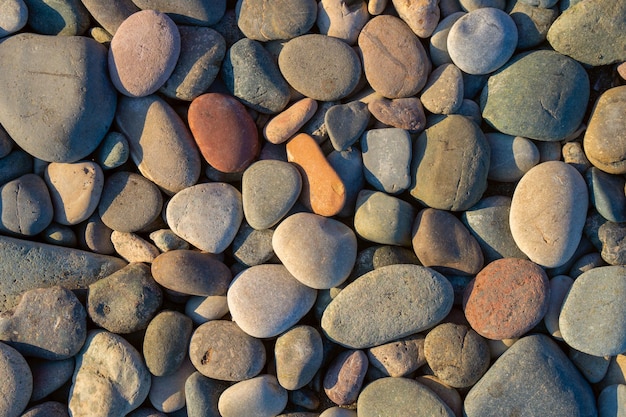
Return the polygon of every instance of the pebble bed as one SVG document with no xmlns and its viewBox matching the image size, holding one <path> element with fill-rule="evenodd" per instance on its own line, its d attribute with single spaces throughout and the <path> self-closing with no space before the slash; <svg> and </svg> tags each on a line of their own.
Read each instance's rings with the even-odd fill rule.
<svg viewBox="0 0 626 417">
<path fill-rule="evenodd" d="M 0 417 L 335 417 L 462 416 L 613 417 L 626 415 L 626 0 L 57 0 L 0 0 Z"/>
</svg>

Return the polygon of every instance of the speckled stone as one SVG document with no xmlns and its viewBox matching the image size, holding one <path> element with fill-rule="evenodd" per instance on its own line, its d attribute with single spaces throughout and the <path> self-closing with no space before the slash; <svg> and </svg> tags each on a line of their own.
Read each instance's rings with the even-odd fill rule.
<svg viewBox="0 0 626 417">
<path fill-rule="evenodd" d="M 53 206 L 47 186 L 42 178 L 34 174 L 29 173 L 0 186 L 0 206 L 2 210 L 2 216 L 0 220 L 0 231 L 6 233 L 27 236 L 32 236 L 40 233 L 52 222 L 54 213 Z"/>
<path fill-rule="evenodd" d="M 439 22 L 440 14 L 439 2 L 435 0 L 423 0 L 408 2 L 401 0 L 392 0 L 393 5 L 399 16 L 411 29 L 419 38 L 426 38 L 430 37 Z"/>
<path fill-rule="evenodd" d="M 256 230 L 245 222 L 243 222 L 238 232 L 233 241 L 231 248 L 233 258 L 242 265 L 249 267 L 266 263 L 274 256 L 272 245 L 273 230 L 269 229 Z"/>
<path fill-rule="evenodd" d="M 275 144 L 283 143 L 296 134 L 304 124 L 310 120 L 317 110 L 318 106 L 317 101 L 307 97 L 297 101 L 268 121 L 268 122 L 263 128 L 263 135 L 268 142 Z"/>
<path fill-rule="evenodd" d="M 420 95 L 420 100 L 426 110 L 436 114 L 449 114 L 454 113 L 458 110 L 462 103 L 464 90 L 461 70 L 453 64 L 446 63 L 434 69 L 430 75 L 426 84 Z"/>
<path fill-rule="evenodd" d="M 323 358 L 324 349 L 321 336 L 315 328 L 305 325 L 300 325 L 292 328 L 277 338 L 274 350 L 277 378 L 281 386 L 289 390 L 294 390 L 302 388 L 310 382 L 321 367 Z"/>
<path fill-rule="evenodd" d="M 361 136 L 368 124 L 370 117 L 370 113 L 366 104 L 359 101 L 352 101 L 345 104 L 340 104 L 330 107 L 323 117 L 330 140 L 335 150 L 340 151 L 344 151 L 351 147 Z"/>
<path fill-rule="evenodd" d="M 15 349 L 3 343 L 0 343 L 0 375 L 4 383 L 0 387 L 0 393 L 2 396 L 3 400 L 0 406 L 0 413 L 5 416 L 10 417 L 18 417 L 25 409 L 29 401 L 32 392 L 33 384 L 32 374 L 28 364 L 22 355 Z"/>
<path fill-rule="evenodd" d="M 28 18 L 28 8 L 23 0 L 12 0 L 8 1 L 4 1 L 0 7 L 0 38 L 11 34 L 20 30 L 26 25 Z"/>
<path fill-rule="evenodd" d="M 238 26 L 246 37 L 252 39 L 264 42 L 271 40 L 291 39 L 306 33 L 312 28 L 317 16 L 317 5 L 315 0 L 299 0 L 290 2 L 266 0 L 238 0 L 236 9 Z"/>
<path fill-rule="evenodd" d="M 368 6 L 366 2 L 362 0 L 351 2 L 346 2 L 342 0 L 323 0 L 318 3 L 318 8 L 316 24 L 321 34 L 341 39 L 350 45 L 354 45 L 362 28 L 366 24 L 370 17 L 368 13 Z"/>
<path fill-rule="evenodd" d="M 515 182 L 521 179 L 523 175 L 533 167 L 539 163 L 540 157 L 539 151 L 532 141 L 528 139 L 494 132 L 495 133 L 486 133 L 485 136 L 489 144 L 491 152 L 488 179 L 501 182 Z"/>
<path fill-rule="evenodd" d="M 601 253 L 602 259 L 611 265 L 622 265 L 626 264 L 626 242 L 623 237 L 626 237 L 626 225 L 622 223 L 606 222 L 599 227 L 597 236 L 601 244 Z"/>
<path fill-rule="evenodd" d="M 110 34 L 115 34 L 121 23 L 134 13 L 140 10 L 131 0 L 114 0 L 105 5 L 96 0 L 84 0 L 82 2 L 94 19 L 97 22 Z"/>
<path fill-rule="evenodd" d="M 370 348 L 366 351 L 370 365 L 382 372 L 385 376 L 398 377 L 403 377 L 415 371 L 426 363 L 426 359 L 424 353 L 424 343 L 425 337 L 421 334 L 417 333 L 394 341 Z"/>
<path fill-rule="evenodd" d="M 346 350 L 337 355 L 333 361 L 328 366 L 323 382 L 324 391 L 330 400 L 339 405 L 349 405 L 355 402 L 361 389 L 369 363 L 367 356 L 362 350 Z"/>
<path fill-rule="evenodd" d="M 133 0 L 136 5 L 142 9 L 153 9 L 166 14 L 177 24 L 183 24 L 202 26 L 211 26 L 216 24 L 221 19 L 225 12 L 226 8 L 226 0 L 215 0 L 208 2 L 200 0 L 193 0 L 182 3 L 168 0 Z"/>
<path fill-rule="evenodd" d="M 376 243 L 392 245 L 411 246 L 411 229 L 417 211 L 410 203 L 379 191 L 363 190 L 359 191 L 354 216 L 354 227 L 357 234 L 362 238 Z"/>
<path fill-rule="evenodd" d="M 368 103 L 368 109 L 375 119 L 384 125 L 406 130 L 410 133 L 415 133 L 420 132 L 426 127 L 426 118 L 422 104 L 417 97 L 412 97 L 389 99 L 382 97 L 376 97 Z"/>
<path fill-rule="evenodd" d="M 30 401 L 34 402 L 42 400 L 68 382 L 72 376 L 74 371 L 75 359 L 72 357 L 67 359 L 54 361 L 39 359 L 29 359 L 29 366 L 32 372 L 33 378 L 33 389 Z M 63 409 L 67 409 L 65 404 Z"/>
<path fill-rule="evenodd" d="M 360 141 L 364 167 L 364 175 L 367 182 L 377 190 L 392 194 L 399 194 L 407 189 L 411 185 L 410 170 L 412 147 L 411 137 L 406 130 L 395 128 L 377 129 L 366 131 L 362 136 Z"/>
<path fill-rule="evenodd" d="M 115 253 L 115 249 L 111 241 L 112 229 L 105 225 L 100 218 L 96 211 L 92 216 L 78 226 L 77 237 L 81 248 L 97 253 L 105 255 L 110 255 Z"/>
<path fill-rule="evenodd" d="M 130 147 L 128 141 L 124 135 L 118 132 L 110 132 L 105 135 L 96 152 L 96 161 L 103 170 L 110 170 L 122 166 L 128 160 L 130 153 Z"/>
<path fill-rule="evenodd" d="M 235 384 L 226 389 L 219 398 L 218 409 L 222 417 L 239 417 L 256 415 L 261 416 L 274 416 L 279 414 L 287 405 L 288 397 L 287 391 L 279 385 L 275 375 L 265 374 L 246 381 L 242 381 Z"/>
<path fill-rule="evenodd" d="M 174 311 L 162 311 L 153 318 L 147 326 L 143 342 L 143 353 L 146 365 L 151 374 L 155 376 L 164 376 L 172 374 L 181 366 L 186 355 L 192 331 L 193 324 L 191 319 L 184 314 Z"/>
</svg>

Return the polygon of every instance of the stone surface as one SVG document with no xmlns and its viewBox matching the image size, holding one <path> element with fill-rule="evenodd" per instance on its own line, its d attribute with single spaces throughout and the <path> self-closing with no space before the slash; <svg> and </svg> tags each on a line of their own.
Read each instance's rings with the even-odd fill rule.
<svg viewBox="0 0 626 417">
<path fill-rule="evenodd" d="M 230 385 L 224 382 L 205 377 L 200 372 L 195 372 L 189 377 L 185 383 L 185 394 L 187 406 L 186 408 L 188 417 L 221 417 L 217 406 L 219 398 L 222 392 Z"/>
<path fill-rule="evenodd" d="M 420 132 L 426 127 L 426 118 L 422 104 L 417 97 L 412 97 L 389 99 L 382 97 L 377 97 L 368 103 L 368 108 L 374 118 L 383 124 L 388 126 L 406 130 L 410 133 L 415 133 Z"/>
<path fill-rule="evenodd" d="M 510 213 L 510 224 L 512 236 L 520 249 L 534 262 L 546 267 L 557 267 L 568 261 L 574 253 L 582 235 L 588 203 L 587 188 L 584 180 L 576 169 L 561 161 L 549 161 L 538 165 L 527 172 L 518 183 L 512 198 Z"/>
<path fill-rule="evenodd" d="M 152 376 L 152 380 L 149 395 L 150 402 L 155 409 L 162 412 L 171 414 L 184 408 L 186 404 L 185 391 L 185 385 L 187 378 L 191 376 L 196 370 L 187 357 L 183 362 L 173 373 L 162 376 Z"/>
<path fill-rule="evenodd" d="M 341 39 L 350 45 L 354 45 L 362 28 L 366 24 L 370 17 L 368 13 L 368 6 L 366 2 L 362 0 L 351 2 L 343 0 L 323 0 L 318 3 L 318 8 L 316 24 L 321 34 Z"/>
<path fill-rule="evenodd" d="M 518 33 L 518 49 L 526 49 L 534 47 L 545 41 L 547 36 L 548 31 L 552 24 L 559 15 L 557 7 L 550 6 L 550 8 L 543 6 L 537 6 L 528 4 L 522 0 L 517 0 L 509 13 L 515 23 Z M 529 2 L 534 4 L 534 1 Z M 538 2 L 543 4 L 543 1 Z"/>
<path fill-rule="evenodd" d="M 466 288 L 463 301 L 463 308 L 467 319 L 472 328 L 483 337 L 494 340 L 516 338 L 523 335 L 530 330 L 542 320 L 548 309 L 550 290 L 549 284 L 546 274 L 539 266 L 528 260 L 509 258 L 494 261 L 481 270 Z"/>
<path fill-rule="evenodd" d="M 28 404 L 32 392 L 33 384 L 32 374 L 27 362 L 19 352 L 10 346 L 0 343 L 0 366 L 3 383 L 0 387 L 0 394 L 2 394 L 3 401 L 0 405 L 0 413 L 5 416 L 10 417 L 19 417 Z"/>
<path fill-rule="evenodd" d="M 68 0 L 55 2 L 51 1 L 43 1 L 23 0 L 28 9 L 28 25 L 33 32 L 45 35 L 72 36 L 83 35 L 90 25 L 90 17 L 85 7 L 80 0 Z"/>
<path fill-rule="evenodd" d="M 622 384 L 616 384 L 607 387 L 602 390 L 598 398 L 598 415 L 601 417 L 609 417 L 613 416 L 617 417 L 621 417 L 626 414 L 626 406 L 624 405 L 626 402 L 626 385 Z"/>
<path fill-rule="evenodd" d="M 367 130 L 360 139 L 364 168 L 364 175 L 367 182 L 377 190 L 392 194 L 399 194 L 407 189 L 411 185 L 410 171 L 412 144 L 411 138 L 407 131 L 396 128 Z"/>
<path fill-rule="evenodd" d="M 270 120 L 263 128 L 263 135 L 268 142 L 275 144 L 279 144 L 285 142 L 297 133 L 300 129 L 315 113 L 318 107 L 317 101 L 307 97 L 297 101 Z"/>
<path fill-rule="evenodd" d="M 349 405 L 355 402 L 358 396 L 362 386 L 368 366 L 368 359 L 366 354 L 360 350 L 346 350 L 337 355 L 327 368 L 323 383 L 324 391 L 330 400 L 339 405 Z"/>
<path fill-rule="evenodd" d="M 531 140 L 521 137 L 516 137 L 500 133 L 486 133 L 485 136 L 489 144 L 491 152 L 489 168 L 488 179 L 501 182 L 515 182 L 522 178 L 526 172 L 539 163 L 540 157 L 539 151 Z"/>
<path fill-rule="evenodd" d="M 447 39 L 451 28 L 457 20 L 466 14 L 465 12 L 457 11 L 447 16 L 440 20 L 430 38 L 429 43 L 429 50 L 432 64 L 437 67 L 446 63 L 453 63 L 448 52 Z"/>
<path fill-rule="evenodd" d="M 115 252 L 122 258 L 128 262 L 141 262 L 149 264 L 160 254 L 159 249 L 141 236 L 135 233 L 113 231 L 110 236 Z"/>
<path fill-rule="evenodd" d="M 624 190 L 626 187 L 626 182 L 622 176 L 608 174 L 595 167 L 591 167 L 585 174 L 586 181 L 588 186 L 591 203 L 605 219 L 614 222 L 626 222 L 626 197 Z"/>
<path fill-rule="evenodd" d="M 337 215 L 341 217 L 352 216 L 355 212 L 355 206 L 358 195 L 364 185 L 363 165 L 361 152 L 355 148 L 340 152 L 333 151 L 326 158 L 343 183 L 345 188 L 346 200 L 344 206 Z"/>
<path fill-rule="evenodd" d="M 64 36 L 55 37 L 25 33 L 7 38 L 0 46 L 0 61 L 4 63 L 0 78 L 0 89 L 4 92 L 0 98 L 0 123 L 13 140 L 24 150 L 33 156 L 46 161 L 63 162 L 73 162 L 85 157 L 94 151 L 110 127 L 116 107 L 116 93 L 109 79 L 106 63 L 106 48 L 95 41 L 86 37 Z"/>
<path fill-rule="evenodd" d="M 544 318 L 544 323 L 547 330 L 550 335 L 557 340 L 563 340 L 560 329 L 559 322 L 559 317 L 563 303 L 574 281 L 572 278 L 566 275 L 558 275 L 550 279 L 550 297 L 548 309 Z"/>
<path fill-rule="evenodd" d="M 86 0 L 82 2 L 89 12 L 100 25 L 110 34 L 114 34 L 125 19 L 126 20 L 130 15 L 141 10 L 130 0 L 115 0 L 105 5 L 96 0 Z"/>
<path fill-rule="evenodd" d="M 392 0 L 393 5 L 399 16 L 411 29 L 419 38 L 427 38 L 431 36 L 439 21 L 440 13 L 439 2 L 431 0 L 421 0 L 412 2 L 408 2 L 401 0 Z"/>
<path fill-rule="evenodd" d="M 403 377 L 410 374 L 426 363 L 426 359 L 424 353 L 424 345 L 425 337 L 421 334 L 417 333 L 397 340 L 367 349 L 367 354 L 370 365 L 382 372 L 385 376 L 398 377 Z"/>
<path fill-rule="evenodd" d="M 7 1 L 4 1 L 0 7 L 0 38 L 14 33 L 20 30 L 26 25 L 28 18 L 28 8 L 23 0 L 11 0 Z"/>
<path fill-rule="evenodd" d="M 96 161 L 100 166 L 102 170 L 110 170 L 121 166 L 127 161 L 130 154 L 130 147 L 126 138 L 122 133 L 110 131 L 106 134 L 99 146 L 96 152 Z"/>
<path fill-rule="evenodd" d="M 112 230 L 102 222 L 97 212 L 93 214 L 84 222 L 79 225 L 77 233 L 77 238 L 81 248 L 105 255 L 110 255 L 114 253 L 115 249 L 111 241 Z"/>
<path fill-rule="evenodd" d="M 569 142 L 564 144 L 562 150 L 563 158 L 563 162 L 567 163 L 571 165 L 575 168 L 582 174 L 591 166 L 591 164 L 585 155 L 584 151 L 580 142 Z M 578 131 L 572 135 L 577 136 Z"/>
<path fill-rule="evenodd" d="M 29 173 L 0 186 L 0 207 L 2 214 L 0 221 L 0 231 L 6 233 L 27 236 L 32 236 L 40 233 L 53 221 L 54 210 L 48 189 L 45 182 L 39 176 Z"/>
<path fill-rule="evenodd" d="M 277 378 L 280 385 L 287 390 L 294 390 L 302 388 L 310 382 L 321 367 L 323 359 L 324 349 L 322 338 L 316 329 L 310 326 L 304 325 L 300 325 L 292 328 L 278 337 L 276 340 L 274 351 Z"/>
<path fill-rule="evenodd" d="M 231 247 L 232 255 L 235 260 L 242 265 L 248 267 L 263 264 L 269 261 L 274 257 L 272 245 L 273 229 L 256 230 L 244 222 L 236 235 Z"/>
<path fill-rule="evenodd" d="M 30 408 L 23 413 L 20 417 L 69 417 L 66 405 L 58 402 L 52 401 L 48 401 L 35 406 Z"/>
<path fill-rule="evenodd" d="M 189 249 L 189 244 L 185 241 L 176 235 L 169 229 L 159 229 L 149 234 L 149 238 L 153 241 L 154 245 L 158 247 L 161 252 L 166 252 L 174 250 L 184 250 Z"/>
<path fill-rule="evenodd" d="M 0 185 L 7 183 L 33 171 L 33 158 L 27 153 L 21 150 L 17 149 L 0 159 Z"/>
<path fill-rule="evenodd" d="M 74 357 L 67 358 L 69 359 L 51 361 L 42 359 L 29 359 L 29 366 L 32 372 L 33 378 L 33 389 L 31 399 L 33 402 L 42 400 L 68 382 L 73 375 L 75 362 Z M 63 405 L 64 409 L 67 409 L 66 405 Z"/>
<path fill-rule="evenodd" d="M 182 3 L 165 0 L 132 0 L 140 9 L 153 9 L 166 14 L 177 24 L 183 24 L 202 26 L 211 26 L 216 24 L 221 19 L 225 12 L 226 8 L 226 0 L 214 0 L 209 2 L 200 0 L 193 0 Z"/>
<path fill-rule="evenodd" d="M 432 113 L 439 114 L 448 114 L 455 113 L 460 107 L 462 103 L 464 90 L 461 70 L 453 64 L 447 63 L 434 69 L 430 75 L 426 84 L 420 95 L 420 100 L 426 109 Z"/>
<path fill-rule="evenodd" d="M 597 383 L 602 380 L 607 373 L 611 361 L 610 357 L 601 357 L 587 354 L 574 349 L 570 349 L 568 357 L 586 379 L 591 383 Z"/>
<path fill-rule="evenodd" d="M 306 33 L 313 27 L 317 14 L 317 6 L 314 0 L 281 1 L 265 0 L 238 0 L 236 9 L 238 26 L 246 37 L 252 39 L 264 42 L 271 40 L 291 39 Z"/>
<path fill-rule="evenodd" d="M 185 358 L 193 328 L 192 320 L 184 314 L 174 311 L 162 311 L 153 318 L 147 326 L 143 342 L 143 353 L 146 365 L 151 374 L 155 376 L 164 376 L 173 374 L 183 363 Z"/>
<path fill-rule="evenodd" d="M 193 320 L 194 324 L 198 325 L 208 321 L 220 319 L 228 313 L 227 296 L 208 296 L 204 297 L 200 296 L 191 296 L 185 305 L 185 314 Z"/>
<path fill-rule="evenodd" d="M 435 393 L 452 411 L 456 417 L 461 417 L 462 415 L 463 403 L 460 395 L 457 390 L 442 382 L 438 378 L 433 375 L 424 375 L 416 378 L 415 380 Z"/>
<path fill-rule="evenodd" d="M 367 126 L 370 118 L 370 114 L 367 105 L 359 101 L 352 101 L 348 103 L 335 105 L 329 108 L 325 114 L 324 119 L 329 138 L 335 150 L 340 151 L 345 151 L 360 138 Z"/>
<path fill-rule="evenodd" d="M 362 238 L 376 243 L 392 245 L 411 246 L 411 228 L 417 211 L 410 203 L 378 191 L 362 190 L 358 194 L 354 216 L 354 224 L 355 232 Z"/>
<path fill-rule="evenodd" d="M 322 328 L 329 339 L 344 346 L 357 349 L 375 346 L 427 329 L 440 322 L 450 311 L 453 301 L 453 289 L 447 279 L 440 274 L 426 267 L 405 264 L 388 266 L 379 268 L 362 276 L 342 290 L 327 307 L 321 320 Z M 368 308 L 372 305 L 377 305 L 376 309 Z"/>
<path fill-rule="evenodd" d="M 286 407 L 288 396 L 287 391 L 279 385 L 275 375 L 264 374 L 246 381 L 239 382 L 226 389 L 219 398 L 218 407 L 220 414 L 224 417 L 233 417 L 257 415 L 260 416 L 272 416 L 277 415 Z"/>
<path fill-rule="evenodd" d="M 611 265 L 622 265 L 626 263 L 626 241 L 623 240 L 626 235 L 626 226 L 622 223 L 607 222 L 601 225 L 598 230 L 598 238 L 601 244 L 601 256 L 604 261 Z"/>
</svg>

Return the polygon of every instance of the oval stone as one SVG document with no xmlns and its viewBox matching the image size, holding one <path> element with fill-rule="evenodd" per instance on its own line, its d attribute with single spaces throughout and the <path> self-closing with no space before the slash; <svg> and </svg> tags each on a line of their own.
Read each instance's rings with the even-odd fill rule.
<svg viewBox="0 0 626 417">
<path fill-rule="evenodd" d="M 1 7 L 0 20 L 0 38 L 11 34 L 20 30 L 26 25 L 28 18 L 28 8 L 23 0 L 11 0 L 3 2 Z"/>
<path fill-rule="evenodd" d="M 385 129 L 375 129 L 367 131 L 363 134 L 360 141 L 364 167 L 364 176 L 367 182 L 377 190 L 390 194 L 399 194 L 407 189 L 411 185 L 410 168 L 412 148 L 412 143 L 410 135 L 406 130 L 397 128 L 387 128 Z"/>
<path fill-rule="evenodd" d="M 327 110 L 324 116 L 324 123 L 328 133 L 329 138 L 333 146 L 336 151 L 346 151 L 357 141 L 366 128 L 370 119 L 370 113 L 366 104 L 359 101 L 352 101 L 345 104 L 340 104 L 334 105 Z"/>
<path fill-rule="evenodd" d="M 591 167 L 585 172 L 585 176 L 589 190 L 591 203 L 602 216 L 606 219 L 613 222 L 626 222 L 626 195 L 624 191 L 626 188 L 626 182 L 623 176 L 606 173 L 595 167 Z"/>
<path fill-rule="evenodd" d="M 368 108 L 374 118 L 384 126 L 388 126 L 406 130 L 410 133 L 417 133 L 422 131 L 426 125 L 426 118 L 422 104 L 419 98 L 415 97 L 388 99 L 381 96 L 375 98 L 367 104 Z"/>
<path fill-rule="evenodd" d="M 588 195 L 585 181 L 577 170 L 564 162 L 550 161 L 538 165 L 527 172 L 518 183 L 512 198 L 510 213 L 510 225 L 512 235 L 517 245 L 533 262 L 546 267 L 557 267 L 568 261 L 574 253 L 580 241 L 587 211 Z"/>
<path fill-rule="evenodd" d="M 276 416 L 287 406 L 288 394 L 286 390 L 280 386 L 275 376 L 269 374 L 265 374 L 249 380 L 237 383 L 226 389 L 219 398 L 218 409 L 222 417 L 265 416 Z"/>
<path fill-rule="evenodd" d="M 429 76 L 427 83 L 420 96 L 420 100 L 426 109 L 432 113 L 439 114 L 447 114 L 456 113 L 462 105 L 464 90 L 463 78 L 461 70 L 456 66 L 450 63 L 446 63 L 436 68 Z"/>
<path fill-rule="evenodd" d="M 350 94 L 356 87 L 361 75 L 361 64 L 358 56 L 346 43 L 336 38 L 318 34 L 307 34 L 293 39 L 284 45 L 277 60 L 281 72 L 289 84 L 300 93 L 306 96 L 317 100 L 326 101 L 340 100 Z"/>
<path fill-rule="evenodd" d="M 488 179 L 501 182 L 514 182 L 519 180 L 526 172 L 539 163 L 540 157 L 539 151 L 531 140 L 521 137 L 516 137 L 500 133 L 486 133 L 485 136 L 490 146 L 491 154 L 489 168 Z"/>
<path fill-rule="evenodd" d="M 6 233 L 10 233 L 28 236 L 33 236 L 43 231 L 52 222 L 54 210 L 48 189 L 44 181 L 38 176 L 34 174 L 26 174 L 18 178 L 5 184 L 0 187 L 0 206 L 2 213 L 0 220 L 0 230 Z"/>
<path fill-rule="evenodd" d="M 74 370 L 75 360 L 71 357 L 63 360 L 30 360 L 29 365 L 33 375 L 33 389 L 31 397 L 31 402 L 36 402 L 46 398 L 49 395 L 58 389 L 71 379 Z M 64 411 L 67 407 L 64 404 Z M 64 417 L 68 417 L 66 413 Z"/>
<path fill-rule="evenodd" d="M 334 358 L 327 368 L 323 383 L 324 390 L 329 399 L 336 404 L 346 406 L 355 402 L 363 384 L 368 365 L 368 356 L 361 350 L 348 350 L 342 352 Z"/>
<path fill-rule="evenodd" d="M 143 344 L 143 352 L 146 365 L 151 374 L 155 376 L 164 376 L 173 374 L 182 365 L 185 358 L 193 328 L 193 324 L 191 319 L 185 315 L 176 311 L 162 311 L 151 320 L 146 329 Z"/>
<path fill-rule="evenodd" d="M 377 243 L 390 245 L 411 246 L 411 229 L 416 212 L 415 208 L 409 203 L 405 201 L 378 191 L 372 191 L 364 189 L 360 191 L 357 198 L 354 216 L 354 229 L 361 238 Z"/>
<path fill-rule="evenodd" d="M 218 23 L 223 16 L 226 9 L 226 0 L 214 0 L 209 2 L 201 0 L 194 0 L 182 2 L 167 0 L 135 0 L 132 2 L 142 9 L 152 9 L 167 14 L 172 20 L 178 24 L 186 24 L 200 26 L 212 26 Z"/>
<path fill-rule="evenodd" d="M 422 334 L 417 333 L 394 341 L 373 347 L 367 350 L 368 359 L 370 364 L 385 376 L 400 377 L 406 376 L 412 373 L 427 363 L 424 354 L 424 343 L 425 339 Z"/>
<path fill-rule="evenodd" d="M 262 338 L 270 338 L 284 332 L 297 323 L 311 308 L 315 302 L 317 291 L 301 283 L 292 276 L 283 265 L 256 265 L 246 269 L 235 277 L 227 293 L 228 306 L 233 320 L 244 331 L 253 337 Z"/>
<path fill-rule="evenodd" d="M 12 417 L 18 417 L 25 409 L 30 399 L 33 387 L 33 379 L 31 371 L 28 364 L 22 355 L 15 349 L 3 343 L 0 343 L 0 372 L 3 382 L 0 386 L 0 392 L 2 399 L 0 406 L 0 412 L 3 416 Z"/>
<path fill-rule="evenodd" d="M 237 23 L 241 31 L 248 38 L 264 42 L 271 40 L 277 40 L 290 39 L 306 33 L 312 28 L 317 16 L 317 5 L 315 0 L 278 1 L 274 0 L 238 0 L 236 8 Z"/>
<path fill-rule="evenodd" d="M 301 388 L 308 384 L 319 370 L 323 360 L 324 348 L 321 336 L 316 329 L 310 326 L 303 325 L 294 327 L 277 338 L 274 351 L 276 364 L 276 370 L 277 378 L 281 386 L 289 390 L 296 390 Z"/>
<path fill-rule="evenodd" d="M 279 144 L 284 142 L 296 134 L 304 124 L 310 120 L 317 110 L 318 105 L 316 100 L 306 97 L 292 104 L 286 109 L 268 121 L 268 122 L 263 128 L 263 134 L 266 140 L 273 144 Z"/>
<path fill-rule="evenodd" d="M 404 264 L 397 264 L 382 267 L 365 274 L 342 290 L 331 302 L 324 312 L 321 322 L 322 328 L 329 339 L 346 347 L 358 349 L 376 346 L 427 329 L 440 322 L 451 310 L 454 297 L 452 285 L 443 275 L 423 266 Z"/>
</svg>

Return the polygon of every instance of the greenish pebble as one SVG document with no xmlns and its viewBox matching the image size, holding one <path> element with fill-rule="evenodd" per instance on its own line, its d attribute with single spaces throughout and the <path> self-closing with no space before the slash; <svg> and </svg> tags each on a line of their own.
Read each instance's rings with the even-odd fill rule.
<svg viewBox="0 0 626 417">
<path fill-rule="evenodd" d="M 116 132 L 108 132 L 105 136 L 98 148 L 96 152 L 96 160 L 103 170 L 108 170 L 116 168 L 124 164 L 128 159 L 130 151 L 129 145 L 127 139 L 122 133 Z"/>
</svg>

